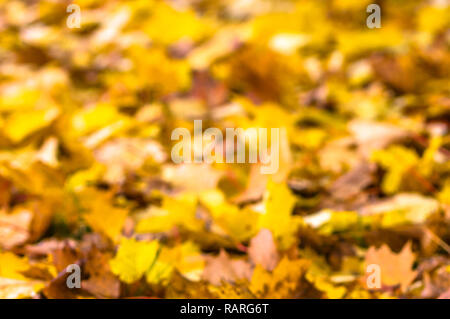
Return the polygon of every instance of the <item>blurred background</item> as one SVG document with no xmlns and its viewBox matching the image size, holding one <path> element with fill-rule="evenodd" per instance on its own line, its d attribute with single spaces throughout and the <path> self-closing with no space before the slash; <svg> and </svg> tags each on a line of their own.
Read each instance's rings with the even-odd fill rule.
<svg viewBox="0 0 450 319">
<path fill-rule="evenodd" d="M 0 278 L 9 278 L 0 285 L 1 297 L 117 297 L 145 295 L 163 297 L 251 297 L 288 298 L 305 297 L 338 298 L 394 296 L 432 298 L 443 294 L 449 289 L 450 193 L 450 6 L 446 0 L 373 0 L 381 9 L 381 28 L 368 28 L 366 7 L 373 1 L 329 0 L 316 1 L 270 0 L 146 0 L 126 1 L 0 0 Z M 260 174 L 260 164 L 174 164 L 171 159 L 172 130 L 183 127 L 193 132 L 194 120 L 202 119 L 205 128 L 285 128 L 287 133 L 280 141 L 280 169 L 273 175 Z M 383 291 L 369 291 L 364 285 L 364 262 L 396 264 L 397 255 L 407 262 L 383 282 Z M 83 267 L 83 293 L 68 291 L 56 278 L 66 265 L 81 260 L 89 260 Z M 140 256 L 147 256 L 147 267 L 125 265 Z M 292 286 L 279 288 L 276 283 L 293 282 Z M 221 293 L 211 288 L 223 285 Z M 268 246 L 271 256 L 263 255 Z"/>
</svg>

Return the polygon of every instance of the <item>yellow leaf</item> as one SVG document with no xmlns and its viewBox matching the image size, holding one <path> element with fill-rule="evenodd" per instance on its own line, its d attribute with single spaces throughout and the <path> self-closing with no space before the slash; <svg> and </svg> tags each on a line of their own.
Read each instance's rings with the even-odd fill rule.
<svg viewBox="0 0 450 319">
<path fill-rule="evenodd" d="M 164 196 L 161 208 L 151 208 L 148 212 L 148 217 L 141 220 L 136 227 L 136 232 L 140 233 L 155 232 L 160 232 L 167 231 L 177 225 L 182 226 L 191 231 L 197 231 L 203 228 L 203 221 L 196 216 L 197 199 L 194 195 L 186 193 L 175 198 Z"/>
<path fill-rule="evenodd" d="M 121 233 L 124 223 L 128 213 L 126 209 L 118 208 L 112 206 L 105 202 L 101 200 L 96 200 L 90 208 L 91 209 L 84 217 L 89 226 L 95 231 L 101 233 L 105 235 L 112 240 L 116 241 Z"/>
<path fill-rule="evenodd" d="M 123 282 L 132 283 L 140 279 L 151 267 L 155 261 L 158 255 L 160 247 L 158 241 L 147 242 L 143 242 L 132 239 L 127 239 L 123 238 L 116 255 L 110 262 L 111 271 L 120 278 Z"/>
<path fill-rule="evenodd" d="M 285 184 L 269 182 L 267 186 L 267 191 L 264 197 L 265 213 L 261 215 L 259 224 L 261 228 L 266 228 L 272 231 L 275 238 L 279 241 L 281 249 L 286 249 L 295 242 L 295 234 L 298 228 L 298 220 L 292 216 L 292 211 L 294 207 L 296 200 L 295 196 L 291 192 L 289 188 Z"/>
<path fill-rule="evenodd" d="M 92 107 L 86 109 L 82 109 L 75 113 L 72 117 L 72 131 L 78 135 L 83 135 L 91 132 L 95 130 L 103 127 L 116 121 L 121 119 L 123 116 L 120 115 L 115 107 L 106 103 L 100 103 Z"/>
<path fill-rule="evenodd" d="M 300 284 L 300 280 L 308 266 L 309 262 L 303 259 L 294 260 L 290 260 L 286 257 L 284 257 L 275 269 L 271 272 L 266 271 L 262 266 L 258 265 L 255 268 L 249 288 L 254 293 L 260 298 L 287 298 L 292 297 L 293 293 L 297 290 Z"/>
<path fill-rule="evenodd" d="M 195 41 L 200 39 L 206 35 L 211 31 L 211 25 L 207 19 L 201 19 L 197 18 L 195 13 L 191 10 L 178 10 L 165 3 L 158 3 L 154 8 L 153 14 L 152 18 L 148 20 L 143 29 L 150 38 L 154 41 L 166 44 L 170 44 L 182 39 L 189 39 Z M 164 29 L 164 33 L 160 31 Z"/>
<path fill-rule="evenodd" d="M 49 108 L 41 110 L 34 110 L 22 111 L 14 113 L 8 118 L 3 129 L 6 136 L 12 141 L 16 143 L 20 141 L 32 133 L 49 125 L 60 113 L 59 109 L 55 107 L 56 108 Z"/>
<path fill-rule="evenodd" d="M 197 281 L 201 279 L 201 275 L 205 266 L 205 262 L 201 254 L 199 247 L 192 242 L 189 241 L 171 248 L 166 248 L 161 251 L 160 259 L 157 260 L 169 265 L 173 265 L 179 272 L 181 274 L 190 280 Z"/>
<path fill-rule="evenodd" d="M 0 252 L 0 277 L 21 280 L 27 279 L 22 275 L 22 272 L 28 270 L 29 266 L 27 258 L 21 258 L 10 252 Z"/>
</svg>

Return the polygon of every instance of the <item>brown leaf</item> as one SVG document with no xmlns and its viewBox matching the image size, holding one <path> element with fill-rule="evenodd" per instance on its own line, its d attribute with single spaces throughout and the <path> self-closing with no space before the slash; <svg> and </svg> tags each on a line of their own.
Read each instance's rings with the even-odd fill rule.
<svg viewBox="0 0 450 319">
<path fill-rule="evenodd" d="M 69 242 L 65 242 L 64 246 L 61 248 L 52 251 L 53 262 L 58 272 L 59 273 L 65 270 L 68 265 L 78 263 L 76 262 L 80 260 L 81 256 L 80 252 L 74 247 L 69 244 Z"/>
<path fill-rule="evenodd" d="M 46 286 L 43 290 L 45 296 L 50 299 L 72 299 L 76 298 L 82 291 L 78 288 L 68 288 L 67 283 L 67 279 L 69 275 L 70 277 L 70 273 L 63 270 L 58 275 L 58 276 L 51 280 Z"/>
<path fill-rule="evenodd" d="M 53 216 L 53 211 L 52 202 L 49 198 L 48 201 L 39 201 L 35 202 L 30 205 L 30 209 L 32 209 L 33 213 L 33 217 L 30 232 L 30 242 L 40 239 L 39 238 L 43 235 L 50 225 L 52 216 Z"/>
<path fill-rule="evenodd" d="M 371 183 L 373 179 L 372 174 L 374 172 L 375 166 L 370 164 L 366 162 L 362 162 L 354 167 L 348 172 L 337 179 L 331 186 L 330 191 L 333 197 L 337 199 L 344 200 L 350 199 L 355 196 Z"/>
<path fill-rule="evenodd" d="M 203 273 L 203 278 L 208 281 L 214 285 L 220 285 L 222 281 L 229 282 L 233 282 L 236 280 L 245 278 L 250 279 L 252 271 L 251 270 L 251 266 L 247 263 L 241 260 L 232 260 L 224 250 L 221 250 L 217 257 L 207 257 L 207 263 Z"/>
<path fill-rule="evenodd" d="M 36 257 L 42 257 L 52 253 L 55 250 L 62 249 L 66 244 L 71 247 L 75 247 L 76 243 L 74 240 L 68 239 L 64 241 L 52 238 L 53 239 L 49 239 L 43 240 L 36 244 L 32 245 L 25 245 L 25 254 Z"/>
<path fill-rule="evenodd" d="M 89 279 L 82 281 L 81 285 L 83 289 L 95 296 L 101 298 L 107 297 L 112 298 L 118 298 L 120 294 L 120 282 L 111 272 L 109 264 L 109 260 L 112 258 L 112 254 L 102 253 L 94 246 L 93 246 L 87 255 L 86 262 L 84 266 L 84 270 Z"/>
</svg>

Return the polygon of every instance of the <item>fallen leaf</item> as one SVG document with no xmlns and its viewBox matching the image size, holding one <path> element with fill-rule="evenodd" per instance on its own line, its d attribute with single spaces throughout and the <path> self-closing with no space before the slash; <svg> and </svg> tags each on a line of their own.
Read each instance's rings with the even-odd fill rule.
<svg viewBox="0 0 450 319">
<path fill-rule="evenodd" d="M 391 286 L 400 285 L 402 290 L 405 291 L 410 283 L 416 278 L 417 272 L 412 269 L 415 257 L 411 249 L 411 244 L 409 241 L 403 248 L 400 253 L 397 254 L 391 251 L 387 245 L 382 245 L 379 249 L 372 247 L 366 252 L 365 261 L 366 265 L 374 264 L 379 266 L 381 270 L 381 282 L 387 286 Z"/>
<path fill-rule="evenodd" d="M 265 229 L 261 229 L 257 235 L 250 241 L 250 245 L 248 249 L 248 254 L 253 264 L 257 265 L 261 265 L 265 270 L 271 271 L 275 268 L 279 260 L 279 257 L 276 245 L 275 244 L 274 239 L 270 230 Z"/>
<path fill-rule="evenodd" d="M 239 260 L 232 260 L 224 250 L 222 250 L 217 257 L 208 257 L 206 260 L 206 266 L 203 273 L 203 278 L 213 284 L 219 286 L 222 281 L 227 282 L 233 282 L 239 279 L 245 278 L 249 278 L 251 275 L 251 266 L 243 261 Z"/>
</svg>

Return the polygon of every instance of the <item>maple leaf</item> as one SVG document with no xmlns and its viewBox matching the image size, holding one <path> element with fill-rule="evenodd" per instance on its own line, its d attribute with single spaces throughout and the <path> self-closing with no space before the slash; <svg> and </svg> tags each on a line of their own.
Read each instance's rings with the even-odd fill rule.
<svg viewBox="0 0 450 319">
<path fill-rule="evenodd" d="M 379 249 L 372 247 L 366 252 L 365 261 L 366 265 L 374 264 L 379 266 L 381 270 L 381 282 L 388 286 L 400 285 L 402 290 L 405 291 L 409 284 L 416 278 L 417 272 L 412 269 L 415 259 L 415 257 L 411 249 L 411 242 L 407 242 L 403 247 L 401 251 L 397 254 L 391 251 L 387 245 L 382 245 Z"/>
</svg>

